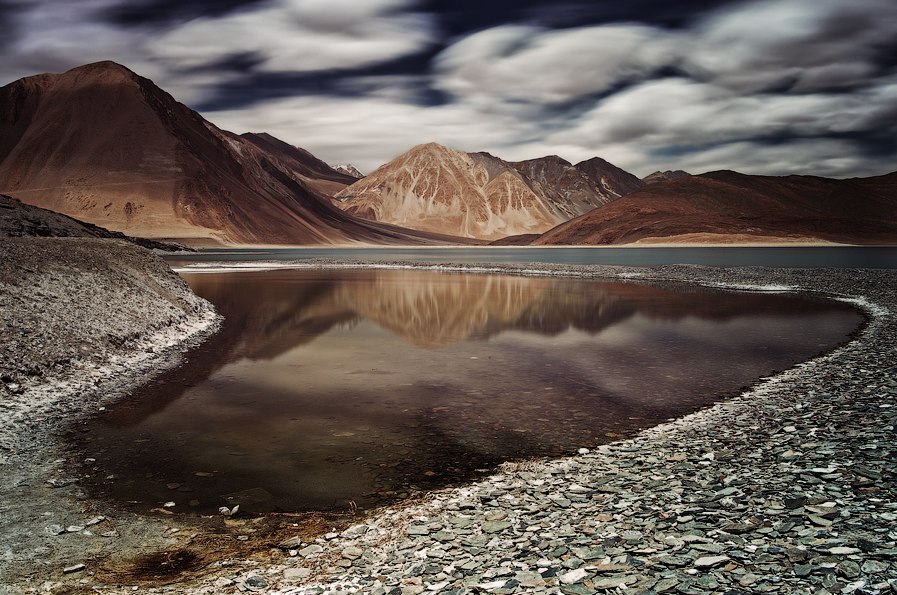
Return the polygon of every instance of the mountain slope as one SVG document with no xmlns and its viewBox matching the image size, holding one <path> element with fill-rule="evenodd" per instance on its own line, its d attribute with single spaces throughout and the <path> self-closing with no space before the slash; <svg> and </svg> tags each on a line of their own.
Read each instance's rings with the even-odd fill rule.
<svg viewBox="0 0 897 595">
<path fill-rule="evenodd" d="M 370 219 L 422 230 L 466 237 L 492 240 L 512 235 L 538 233 L 617 198 L 632 182 L 622 170 L 602 176 L 585 172 L 556 156 L 514 163 L 504 161 L 487 153 L 465 153 L 431 143 L 414 147 L 336 195 L 340 207 L 353 214 Z M 642 183 L 631 176 L 637 186 Z M 618 178 L 626 181 L 618 184 Z"/>
<path fill-rule="evenodd" d="M 0 238 L 5 237 L 88 237 L 110 239 L 123 239 L 147 248 L 172 251 L 185 250 L 185 246 L 128 236 L 48 210 L 25 204 L 16 199 L 0 194 Z"/>
<path fill-rule="evenodd" d="M 729 171 L 718 171 L 651 184 L 610 204 L 552 229 L 532 243 L 536 245 L 567 244 L 614 244 L 667 241 L 680 242 L 756 242 L 810 240 L 857 244 L 897 244 L 897 172 L 878 177 L 841 180 L 807 176 L 774 177 L 747 175 Z"/>
<path fill-rule="evenodd" d="M 46 74 L 25 78 L 0 88 L 0 191 L 24 201 L 135 236 L 177 238 L 194 243 L 348 243 L 358 241 L 376 243 L 415 243 L 436 241 L 422 234 L 358 220 L 333 207 L 321 191 L 327 184 L 341 186 L 348 179 L 306 153 L 266 135 L 239 136 L 219 129 L 148 81 L 120 65 L 109 61 L 79 67 L 62 74 Z"/>
</svg>

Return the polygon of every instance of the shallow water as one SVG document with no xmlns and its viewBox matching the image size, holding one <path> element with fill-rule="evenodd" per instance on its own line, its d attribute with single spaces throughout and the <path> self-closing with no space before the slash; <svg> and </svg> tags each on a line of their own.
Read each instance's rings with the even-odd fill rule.
<svg viewBox="0 0 897 595">
<path fill-rule="evenodd" d="M 858 311 L 844 305 L 797 296 L 712 290 L 693 287 L 549 278 L 450 274 L 408 270 L 280 270 L 184 275 L 194 291 L 213 302 L 226 319 L 222 332 L 189 354 L 189 363 L 162 376 L 129 399 L 97 416 L 75 440 L 85 457 L 96 458 L 85 484 L 95 492 L 144 511 L 172 500 L 175 511 L 215 512 L 219 506 L 239 504 L 246 511 L 344 509 L 351 506 L 368 507 L 423 489 L 465 481 L 504 460 L 566 453 L 605 442 L 701 408 L 758 380 L 842 343 L 863 321 Z"/>
</svg>

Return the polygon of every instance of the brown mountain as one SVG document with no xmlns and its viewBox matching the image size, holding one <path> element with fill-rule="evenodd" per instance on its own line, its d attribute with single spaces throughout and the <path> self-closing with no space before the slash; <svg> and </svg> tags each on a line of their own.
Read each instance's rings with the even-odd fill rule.
<svg viewBox="0 0 897 595">
<path fill-rule="evenodd" d="M 348 184 L 348 179 L 306 152 L 266 135 L 236 135 L 216 127 L 144 78 L 111 61 L 78 67 L 62 74 L 45 74 L 25 78 L 0 88 L 0 191 L 24 201 L 115 230 L 144 237 L 177 238 L 193 243 L 416 243 L 445 240 L 351 217 L 333 206 L 323 192 Z"/>
<path fill-rule="evenodd" d="M 607 196 L 619 197 L 630 193 L 643 186 L 644 182 L 634 175 L 622 169 L 599 157 L 594 157 L 576 164 L 576 169 L 588 176 L 603 192 Z"/>
<path fill-rule="evenodd" d="M 474 238 L 493 240 L 511 235 L 540 233 L 560 223 L 613 200 L 628 191 L 632 184 L 642 184 L 638 179 L 605 162 L 606 167 L 587 167 L 585 171 L 556 156 L 514 163 L 504 161 L 487 153 L 465 153 L 432 143 L 414 147 L 336 195 L 341 207 L 350 213 L 376 221 L 382 221 L 415 229 Z"/>
<path fill-rule="evenodd" d="M 748 175 L 730 171 L 718 171 L 649 185 L 612 203 L 561 225 L 544 234 L 533 243 L 537 245 L 567 244 L 610 244 L 676 242 L 740 243 L 749 242 L 817 241 L 857 244 L 897 244 L 897 172 L 877 177 L 840 180 L 808 176 L 775 177 Z"/>
</svg>

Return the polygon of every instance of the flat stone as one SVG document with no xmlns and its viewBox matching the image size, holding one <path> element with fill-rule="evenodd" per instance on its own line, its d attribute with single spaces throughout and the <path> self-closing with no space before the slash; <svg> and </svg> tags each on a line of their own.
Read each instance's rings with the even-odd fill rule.
<svg viewBox="0 0 897 595">
<path fill-rule="evenodd" d="M 580 582 L 588 576 L 589 572 L 582 568 L 577 568 L 561 575 L 558 577 L 561 583 L 567 585 Z"/>
<path fill-rule="evenodd" d="M 486 533 L 497 533 L 502 531 L 512 526 L 510 522 L 506 521 L 487 521 L 482 524 L 482 530 Z"/>
<path fill-rule="evenodd" d="M 298 554 L 306 558 L 319 554 L 323 552 L 323 547 L 317 544 L 313 544 L 299 550 Z"/>
<path fill-rule="evenodd" d="M 862 552 L 862 550 L 858 548 L 852 547 L 841 546 L 837 547 L 829 548 L 828 552 L 833 555 L 847 555 L 858 554 Z"/>
<path fill-rule="evenodd" d="M 85 564 L 79 563 L 63 568 L 63 574 L 69 574 L 79 572 L 85 570 L 86 568 Z"/>
<path fill-rule="evenodd" d="M 722 555 L 718 556 L 707 556 L 699 558 L 693 563 L 696 568 L 712 568 L 721 565 L 731 559 L 727 556 Z"/>
<path fill-rule="evenodd" d="M 284 568 L 283 575 L 286 580 L 301 580 L 307 578 L 311 574 L 311 570 L 307 568 L 298 567 Z"/>
</svg>

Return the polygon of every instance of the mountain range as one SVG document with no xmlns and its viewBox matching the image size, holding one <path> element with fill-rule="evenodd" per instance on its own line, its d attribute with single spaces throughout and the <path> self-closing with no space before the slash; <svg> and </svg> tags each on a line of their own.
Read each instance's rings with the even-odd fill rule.
<svg viewBox="0 0 897 595">
<path fill-rule="evenodd" d="M 731 171 L 718 171 L 694 176 L 680 177 L 648 185 L 606 206 L 560 225 L 532 241 L 536 245 L 590 245 L 668 242 L 677 243 L 768 243 L 818 241 L 851 244 L 897 244 L 897 172 L 877 177 L 840 180 L 809 176 L 776 177 L 747 175 Z"/>
<path fill-rule="evenodd" d="M 466 153 L 429 142 L 412 148 L 335 195 L 340 207 L 357 216 L 420 230 L 465 237 L 492 240 L 511 235 L 541 233 L 561 223 L 610 202 L 642 185 L 638 178 L 599 158 L 573 165 L 557 156 L 552 156 L 520 162 L 507 162 L 486 152 Z"/>
<path fill-rule="evenodd" d="M 0 88 L 0 191 L 28 203 L 135 236 L 173 239 L 196 245 L 221 244 L 445 243 L 447 239 L 353 217 L 334 207 L 327 196 L 355 179 L 336 171 L 309 153 L 264 134 L 237 135 L 217 128 L 148 80 L 111 61 L 81 66 L 61 74 L 43 74 L 22 79 Z"/>
<path fill-rule="evenodd" d="M 880 177 L 839 180 L 808 176 L 769 177 L 723 171 L 694 175 L 681 171 L 659 171 L 641 179 L 598 157 L 573 164 L 555 155 L 513 163 L 484 152 L 463 152 L 432 143 L 417 146 L 365 176 L 351 165 L 332 167 L 309 152 L 264 133 L 235 134 L 218 128 L 143 77 L 114 62 L 98 62 L 62 73 L 30 76 L 0 88 L 0 192 L 27 203 L 132 236 L 179 241 L 190 245 L 327 244 L 568 244 L 804 242 L 897 244 L 897 172 Z"/>
</svg>

